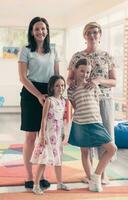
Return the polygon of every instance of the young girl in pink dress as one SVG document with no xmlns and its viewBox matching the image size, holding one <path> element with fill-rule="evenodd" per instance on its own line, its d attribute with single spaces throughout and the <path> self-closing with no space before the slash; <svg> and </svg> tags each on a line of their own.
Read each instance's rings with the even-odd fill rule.
<svg viewBox="0 0 128 200">
<path fill-rule="evenodd" d="M 62 183 L 62 167 L 61 169 L 62 161 L 63 147 L 62 142 L 63 134 L 62 136 L 63 123 L 63 119 L 65 108 L 65 100 L 62 96 L 63 93 L 66 86 L 65 81 L 63 77 L 58 75 L 55 75 L 50 78 L 48 86 L 48 97 L 46 100 L 44 104 L 42 118 L 41 127 L 39 135 L 39 142 L 35 147 L 32 155 L 31 162 L 37 164 L 38 164 L 34 183 L 33 192 L 36 194 L 42 194 L 43 192 L 39 185 L 41 177 L 44 172 L 45 166 L 48 165 L 52 165 L 55 167 L 55 171 L 57 180 L 57 189 L 68 190 L 69 190 L 67 186 L 66 185 Z"/>
</svg>

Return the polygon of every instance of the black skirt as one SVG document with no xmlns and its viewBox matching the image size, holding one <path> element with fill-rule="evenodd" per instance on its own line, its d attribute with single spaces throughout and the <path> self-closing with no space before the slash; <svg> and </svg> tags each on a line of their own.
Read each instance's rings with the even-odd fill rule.
<svg viewBox="0 0 128 200">
<path fill-rule="evenodd" d="M 21 103 L 20 101 L 21 109 L 21 130 L 31 132 L 36 132 L 40 130 L 42 114 L 42 106 L 39 102 L 37 98 L 33 95 L 24 87 L 23 87 L 20 94 L 21 96 Z M 48 88 L 48 84 L 46 83 L 44 83 L 32 82 L 37 89 L 43 94 L 47 94 L 48 92 L 47 93 Z"/>
</svg>

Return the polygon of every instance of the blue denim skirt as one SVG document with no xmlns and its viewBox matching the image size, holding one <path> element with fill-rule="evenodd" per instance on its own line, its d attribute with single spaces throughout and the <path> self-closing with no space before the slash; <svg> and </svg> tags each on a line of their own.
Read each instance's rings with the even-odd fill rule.
<svg viewBox="0 0 128 200">
<path fill-rule="evenodd" d="M 102 123 L 84 124 L 78 124 L 74 122 L 72 122 L 72 124 L 68 141 L 69 144 L 80 147 L 97 147 L 103 145 L 101 144 L 106 144 L 112 141 L 110 134 L 109 134 L 105 128 Z"/>
</svg>

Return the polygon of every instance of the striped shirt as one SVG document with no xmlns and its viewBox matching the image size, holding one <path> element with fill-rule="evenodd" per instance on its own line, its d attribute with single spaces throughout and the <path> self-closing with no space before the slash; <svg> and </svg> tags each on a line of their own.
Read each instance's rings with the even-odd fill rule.
<svg viewBox="0 0 128 200">
<path fill-rule="evenodd" d="M 68 91 L 67 90 L 69 100 L 75 104 L 75 107 L 73 115 L 73 120 L 75 123 L 82 124 L 100 123 L 102 122 L 100 114 L 99 99 L 100 91 L 99 87 L 97 87 L 93 89 L 89 90 L 87 89 L 83 86 L 79 86 L 72 89 L 69 88 Z"/>
<path fill-rule="evenodd" d="M 90 73 L 91 78 L 96 79 L 94 78 L 100 77 L 104 79 L 109 79 L 109 74 L 112 69 L 115 68 L 114 60 L 112 56 L 107 53 L 106 51 L 102 51 L 100 50 L 95 52 L 89 53 L 85 52 L 85 50 L 78 52 L 73 55 L 69 65 L 69 68 L 67 69 L 71 69 L 74 70 L 75 68 L 76 63 L 81 59 L 85 59 L 89 60 L 90 63 L 92 67 L 91 75 Z M 104 99 L 108 98 L 112 98 L 113 94 L 112 93 L 112 88 L 107 87 L 100 85 L 99 86 L 99 87 L 101 91 L 101 98 Z"/>
</svg>

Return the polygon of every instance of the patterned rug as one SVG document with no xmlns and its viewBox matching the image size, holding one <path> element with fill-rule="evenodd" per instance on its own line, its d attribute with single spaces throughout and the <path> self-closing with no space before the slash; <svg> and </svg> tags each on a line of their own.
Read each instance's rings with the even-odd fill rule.
<svg viewBox="0 0 128 200">
<path fill-rule="evenodd" d="M 70 191 L 56 191 L 58 190 L 50 191 L 45 191 L 43 195 L 35 195 L 32 193 L 28 192 L 8 193 L 4 193 L 0 194 L 0 199 L 3 200 L 15 200 L 19 199 L 28 200 L 36 200 L 34 199 L 41 200 L 62 200 L 72 200 L 70 199 L 77 200 L 115 200 L 128 200 L 128 187 L 124 186 L 117 186 L 115 187 L 105 187 L 103 191 L 104 192 L 99 193 L 93 192 L 88 191 L 88 189 L 74 189 Z M 18 198 L 17 196 L 18 193 Z"/>
<path fill-rule="evenodd" d="M 26 176 L 24 167 L 23 163 L 22 152 L 22 144 L 15 144 L 11 145 L 0 145 L 0 186 L 19 185 L 23 185 Z M 82 167 L 79 148 L 74 147 L 69 145 L 64 146 L 63 166 L 63 181 L 66 182 L 81 182 L 82 179 L 85 175 Z M 107 173 L 111 180 L 123 180 L 128 179 L 128 177 L 124 177 L 120 174 L 115 172 L 113 168 L 108 167 Z M 46 169 L 45 176 L 51 183 L 55 183 L 57 181 L 56 180 L 53 167 L 47 167 Z M 33 167 L 33 172 L 35 172 L 36 168 L 35 164 Z"/>
</svg>

